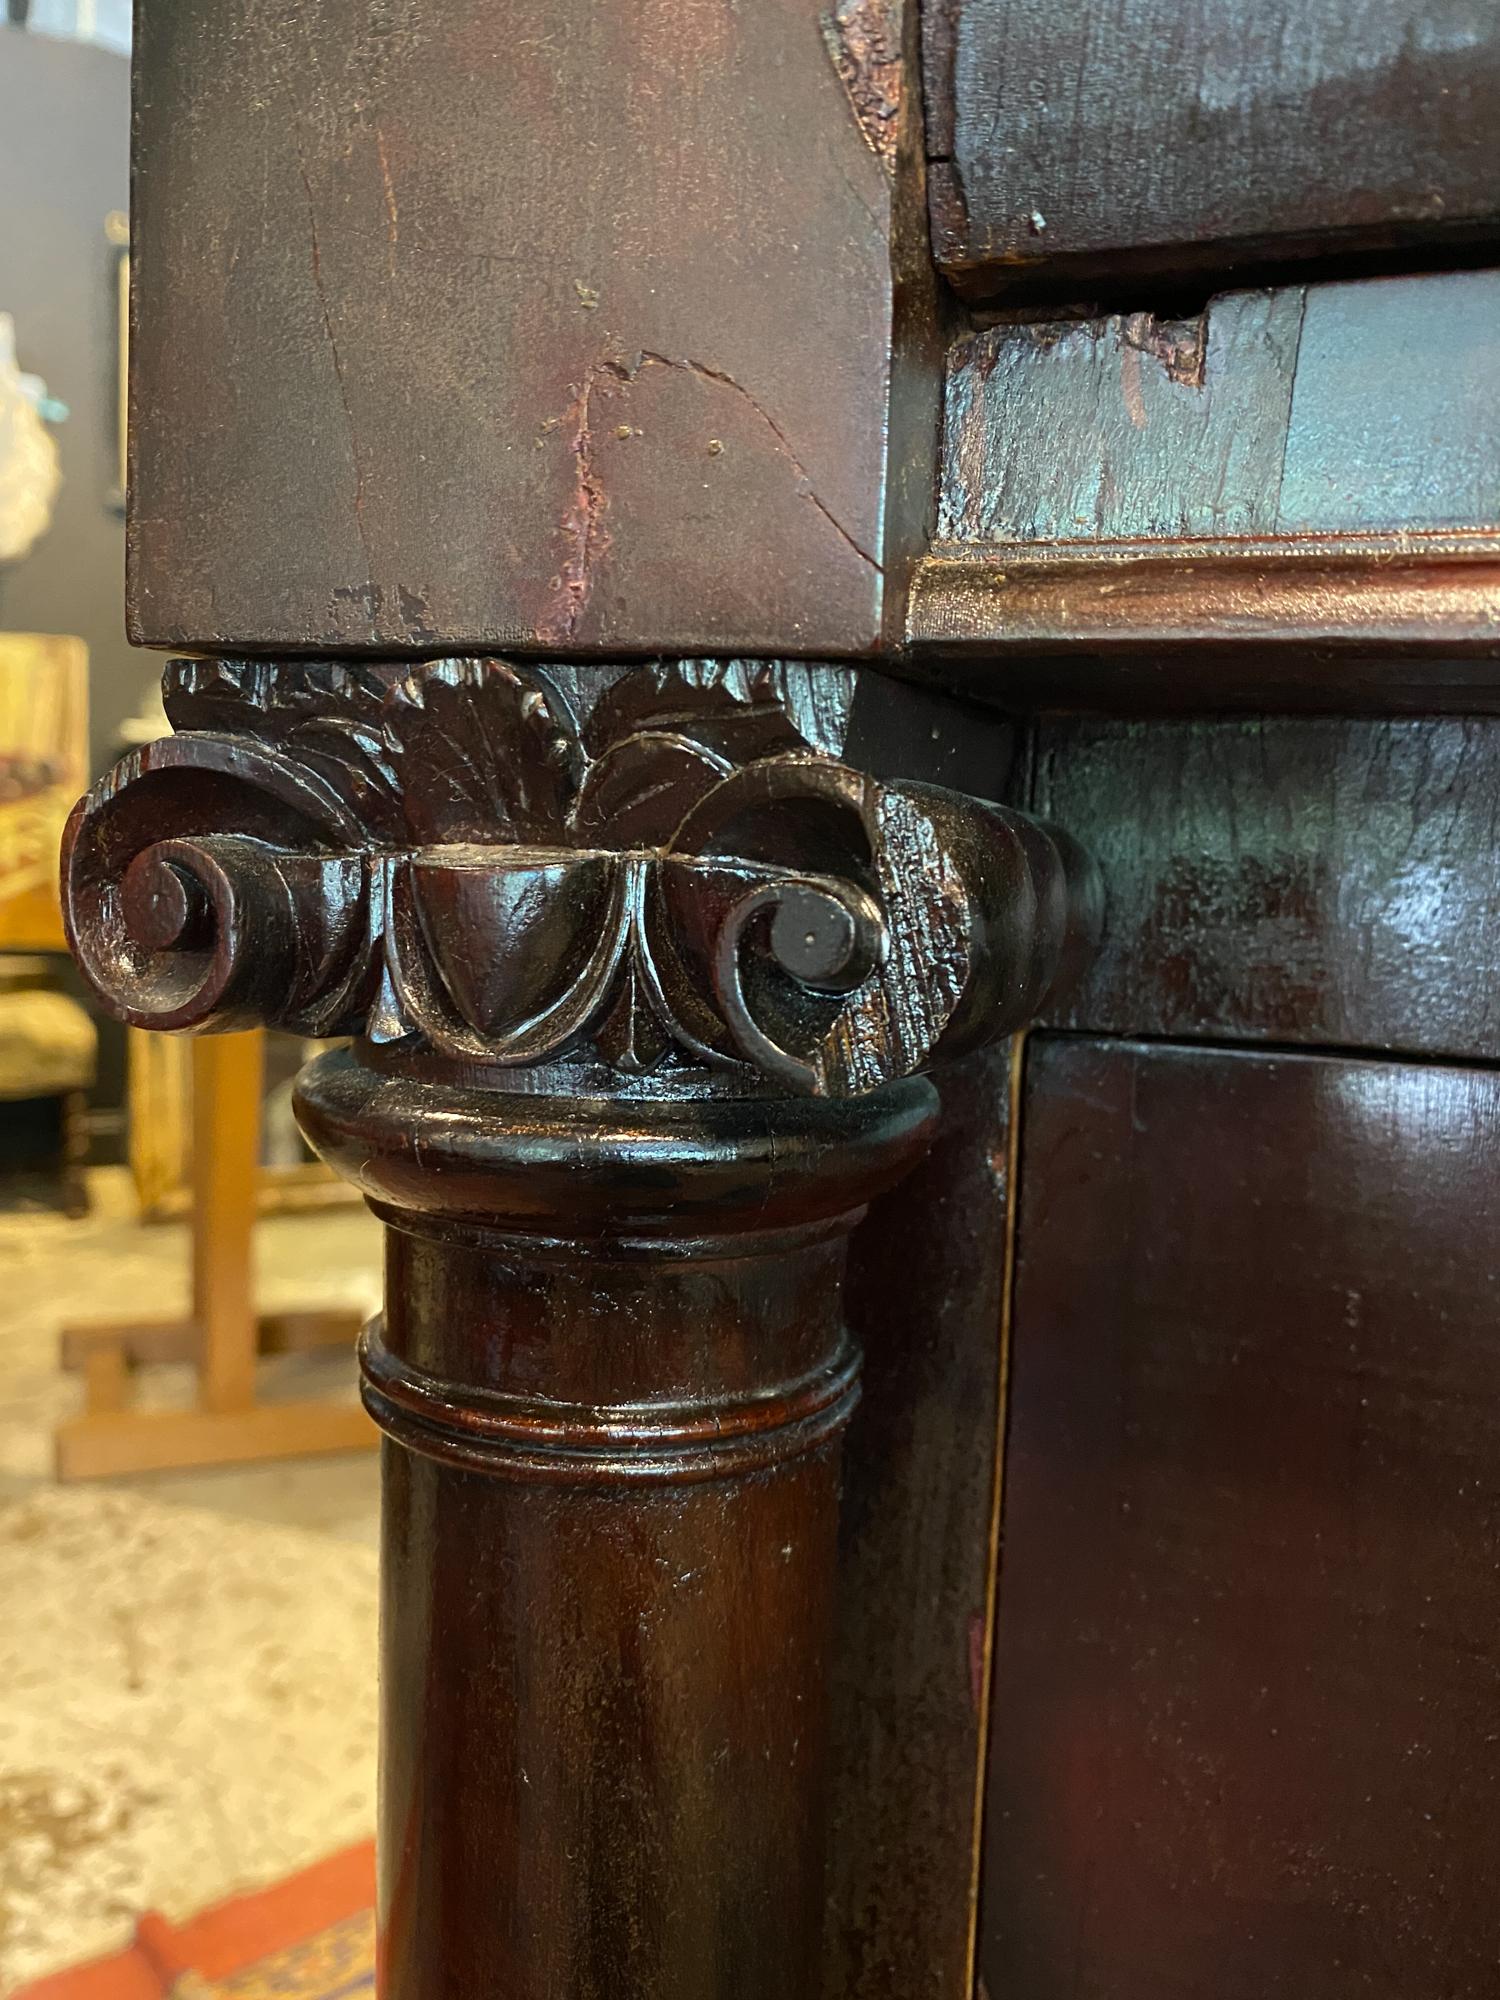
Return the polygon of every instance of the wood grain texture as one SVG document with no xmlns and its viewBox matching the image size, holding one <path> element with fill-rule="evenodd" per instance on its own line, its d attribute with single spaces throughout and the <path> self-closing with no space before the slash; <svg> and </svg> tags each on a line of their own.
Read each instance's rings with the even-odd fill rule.
<svg viewBox="0 0 1500 2000">
<path fill-rule="evenodd" d="M 1481 1999 L 1492 1992 L 1500 1939 L 1491 1863 L 1499 1768 L 1493 1647 L 1500 1622 L 1500 1350 L 1494 1311 L 1493 1163 L 1500 1138 L 1500 1079 L 1491 1072 L 1052 1040 L 1033 1042 L 1025 1112 L 1025 1157 L 986 1841 L 981 1967 L 988 1992 L 1067 2000 L 1317 1993 L 1321 2000 Z"/>
<path fill-rule="evenodd" d="M 901 0 L 793 0 L 726 9 L 718 0 L 530 0 L 497 7 L 488 0 L 257 0 L 224 13 L 168 0 L 143 17 L 137 48 L 131 632 L 144 644 L 428 652 L 497 643 L 548 652 L 871 651 L 886 627 L 886 587 L 928 531 L 935 441 L 935 370 L 907 365 L 932 337 L 917 163 L 919 91 L 907 88 Z"/>
<path fill-rule="evenodd" d="M 1500 270 L 1226 294 L 1195 319 L 1162 322 L 1145 313 L 995 326 L 956 342 L 949 361 L 938 545 L 1214 540 L 1500 529 Z"/>
<path fill-rule="evenodd" d="M 847 1234 L 866 1204 L 914 1166 L 934 1133 L 937 1093 L 917 1078 L 858 1106 L 656 1086 L 631 1098 L 565 1075 L 563 1095 L 431 1079 L 338 1051 L 317 1061 L 299 1084 L 298 1114 L 318 1151 L 367 1190 L 388 1224 L 387 1309 L 362 1346 L 366 1401 L 392 1442 L 385 1471 L 381 1923 L 384 1990 L 395 2000 L 464 2000 L 478 1990 L 618 2000 L 815 2000 L 821 1945 L 839 1442 L 857 1398 L 859 1358 L 840 1311 Z"/>
<path fill-rule="evenodd" d="M 1077 0 L 938 0 L 925 11 L 933 231 L 940 264 L 962 286 L 983 294 L 1027 278 L 1184 269 L 1339 248 L 1409 244 L 1485 230 L 1500 212 L 1500 163 L 1492 141 L 1493 102 L 1500 83 L 1500 23 L 1486 0 Z"/>
<path fill-rule="evenodd" d="M 1280 292 L 1247 292 L 1216 299 L 1200 319 L 1165 323 L 1145 314 L 1000 325 L 965 337 L 950 352 L 937 544 L 1016 544 L 1273 534 L 1278 526 L 1278 491 L 1286 457 L 1307 291 L 1290 287 Z"/>
<path fill-rule="evenodd" d="M 1024 677 L 1027 654 L 1129 654 L 1162 657 L 1190 647 L 1238 655 L 1231 670 L 1205 656 L 1198 671 L 1232 696 L 1260 669 L 1243 655 L 1275 649 L 1301 656 L 1327 699 L 1353 683 L 1361 660 L 1500 654 L 1500 272 L 1484 271 L 1226 294 L 1190 320 L 1159 320 L 1146 313 L 1004 323 L 959 339 L 949 356 L 938 533 L 930 556 L 918 567 L 907 632 L 930 664 L 970 662 L 980 682 L 1006 693 Z M 983 682 L 983 665 L 999 653 L 1010 657 Z M 1339 671 L 1316 673 L 1331 652 L 1340 655 Z"/>
<path fill-rule="evenodd" d="M 1100 854 L 1109 895 L 1102 951 L 1059 1021 L 1077 1028 L 1178 1037 L 1217 1036 L 1345 1045 L 1458 1057 L 1500 1057 L 1500 1001 L 1483 969 L 1500 959 L 1500 908 L 1496 861 L 1500 791 L 1500 722 L 1488 719 L 1258 719 L 1240 721 L 1048 722 L 1037 737 L 1034 803 L 1040 812 L 1062 814 Z"/>
<path fill-rule="evenodd" d="M 932 1150 L 898 1190 L 878 1201 L 852 1240 L 844 1310 L 865 1354 L 862 1398 L 845 1443 L 833 1689 L 833 1749 L 824 2000 L 967 2000 L 977 1817 L 974 1785 L 981 1755 L 980 1693 L 991 1562 L 991 1511 L 1001 1419 L 1002 1333 L 1008 1194 L 1009 1050 L 974 1058 L 941 1084 L 944 1117 Z"/>
<path fill-rule="evenodd" d="M 613 1240 L 542 1245 L 513 1236 L 488 1248 L 414 1239 L 404 1217 L 391 1237 L 389 1321 L 365 1357 L 372 1406 L 403 1443 L 386 1462 L 382 1919 L 384 1979 L 395 2000 L 457 2000 L 479 1991 L 671 2000 L 811 2000 L 816 1990 L 826 1796 L 827 1699 L 838 1496 L 838 1434 L 853 1402 L 850 1356 L 836 1309 L 842 1245 L 813 1230 L 637 1254 Z M 662 1169 L 649 1114 L 641 1122 L 641 1181 Z M 402 1408 L 425 1380 L 442 1430 Z"/>
</svg>

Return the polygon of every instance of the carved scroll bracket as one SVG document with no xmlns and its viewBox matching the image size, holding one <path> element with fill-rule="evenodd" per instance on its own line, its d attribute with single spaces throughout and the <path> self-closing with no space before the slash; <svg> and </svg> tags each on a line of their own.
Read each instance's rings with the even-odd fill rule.
<svg viewBox="0 0 1500 2000">
<path fill-rule="evenodd" d="M 129 755 L 76 809 L 65 844 L 64 899 L 74 952 L 105 1008 L 131 1024 L 165 1030 L 267 1024 L 311 1036 L 361 1035 L 377 1064 L 435 1060 L 473 1075 L 537 1065 L 602 1065 L 619 1077 L 777 1089 L 825 1097 L 859 1097 L 1022 1025 L 1073 975 L 1099 930 L 1100 896 L 1094 870 L 1064 834 L 1018 814 L 924 782 L 880 780 L 831 753 L 818 718 L 851 684 L 849 670 L 735 662 L 550 670 L 498 660 L 449 659 L 403 670 L 332 663 L 178 662 L 167 671 L 167 704 L 177 735 Z"/>
</svg>

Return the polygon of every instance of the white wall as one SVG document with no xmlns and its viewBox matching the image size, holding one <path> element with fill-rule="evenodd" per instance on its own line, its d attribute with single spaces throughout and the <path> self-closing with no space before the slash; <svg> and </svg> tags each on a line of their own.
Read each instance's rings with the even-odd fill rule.
<svg viewBox="0 0 1500 2000">
<path fill-rule="evenodd" d="M 26 24 L 31 30 L 66 38 L 92 42 L 122 54 L 129 54 L 131 46 L 131 0 L 30 0 Z"/>
</svg>

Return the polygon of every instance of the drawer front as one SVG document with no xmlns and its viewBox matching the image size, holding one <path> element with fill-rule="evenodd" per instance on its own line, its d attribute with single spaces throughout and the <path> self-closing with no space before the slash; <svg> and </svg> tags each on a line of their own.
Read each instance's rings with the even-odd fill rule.
<svg viewBox="0 0 1500 2000">
<path fill-rule="evenodd" d="M 1500 18 L 1490 0 L 1125 0 L 935 0 L 926 21 L 932 205 L 939 258 L 956 281 L 981 294 L 1062 265 L 1081 271 L 1221 267 L 1235 256 L 1396 244 L 1487 229 L 1500 211 L 1500 149 L 1493 144 L 1493 110 L 1500 87 Z"/>
<path fill-rule="evenodd" d="M 1496 1697 L 1500 1594 L 1500 1343 L 1494 1229 L 1500 1077 L 1487 1070 L 1057 1038 L 1033 1043 L 1028 1071 L 980 1949 L 987 1991 L 1039 2000 L 1255 2000 L 1290 1991 L 1338 2000 L 1489 1993 L 1500 1948 L 1491 1866 L 1500 1774 Z"/>
</svg>

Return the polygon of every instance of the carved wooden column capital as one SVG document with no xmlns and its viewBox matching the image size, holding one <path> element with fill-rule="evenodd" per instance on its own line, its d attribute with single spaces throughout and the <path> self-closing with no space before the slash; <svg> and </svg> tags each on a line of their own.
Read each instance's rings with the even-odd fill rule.
<svg viewBox="0 0 1500 2000">
<path fill-rule="evenodd" d="M 858 677 L 853 669 L 745 662 L 566 669 L 466 658 L 401 669 L 333 664 L 180 661 L 167 674 L 167 708 L 178 734 L 130 755 L 78 808 L 68 835 L 64 885 L 73 946 L 104 1006 L 133 1025 L 169 1029 L 265 1024 L 312 1036 L 363 1035 L 371 1061 L 514 1068 L 592 1063 L 677 1084 L 691 1071 L 736 1091 L 758 1084 L 829 1097 L 860 1096 L 1021 1025 L 1072 970 L 1098 922 L 1098 894 L 1087 866 L 1064 836 L 1022 816 L 925 783 L 878 777 L 842 758 Z"/>
<path fill-rule="evenodd" d="M 840 1305 L 848 1235 L 869 1199 L 901 1178 L 933 1137 L 939 1097 L 921 1071 L 1023 1024 L 1079 966 L 1099 925 L 1094 871 L 1064 834 L 939 784 L 983 727 L 871 670 L 739 661 L 588 667 L 455 658 L 416 666 L 184 661 L 167 673 L 173 737 L 129 756 L 74 814 L 64 866 L 68 921 L 78 959 L 106 1007 L 137 1026 L 210 1029 L 256 1022 L 356 1043 L 317 1060 L 298 1086 L 303 1129 L 388 1223 L 387 1308 L 362 1343 L 365 1401 L 387 1435 L 382 1876 L 383 1995 L 392 2000 L 460 2000 L 480 1991 L 593 2000 L 799 2000 L 813 1992 L 822 1905 L 822 1771 L 841 1433 L 856 1403 L 859 1363 Z"/>
</svg>

